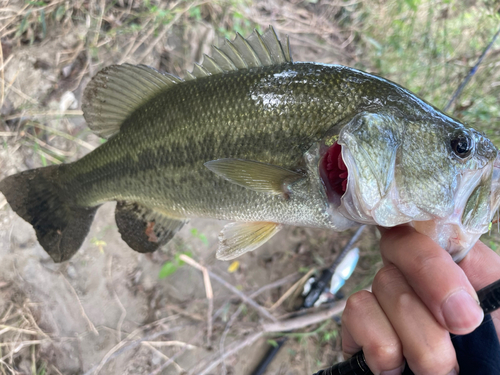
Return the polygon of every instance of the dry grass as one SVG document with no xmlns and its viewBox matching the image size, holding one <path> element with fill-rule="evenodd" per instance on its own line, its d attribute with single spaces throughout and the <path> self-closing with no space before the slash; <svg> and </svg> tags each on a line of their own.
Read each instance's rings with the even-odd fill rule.
<svg viewBox="0 0 500 375">
<path fill-rule="evenodd" d="M 0 313 L 0 374 L 9 374 L 28 373 L 34 375 L 50 373 L 60 373 L 55 367 L 39 357 L 38 354 L 40 345 L 53 343 L 52 337 L 41 329 L 38 325 L 33 311 L 36 310 L 36 305 L 26 299 L 20 304 L 11 301 L 2 306 Z M 2 287 L 7 287 L 4 282 Z"/>
<path fill-rule="evenodd" d="M 54 0 L 46 3 L 42 1 L 0 1 L 0 154 L 0 178 L 20 170 L 76 160 L 102 142 L 86 128 L 79 109 L 82 90 L 88 81 L 101 67 L 114 63 L 143 63 L 180 76 L 224 37 L 232 37 L 235 31 L 248 35 L 254 27 L 263 31 L 270 23 L 282 35 L 289 34 L 295 60 L 345 64 L 382 74 L 418 92 L 439 107 L 444 104 L 487 43 L 498 20 L 487 2 L 462 2 L 400 1 L 385 2 L 333 1 L 271 1 L 220 0 L 210 1 Z M 303 373 L 312 372 L 338 359 L 340 346 L 336 322 L 330 318 L 339 311 L 320 311 L 303 321 L 288 320 L 292 307 L 280 301 L 302 272 L 329 264 L 347 236 L 333 238 L 325 233 L 311 235 L 307 230 L 297 230 L 296 250 L 284 251 L 249 266 L 242 264 L 236 273 L 229 273 L 207 256 L 195 253 L 196 267 L 203 273 L 205 279 L 196 281 L 203 294 L 189 303 L 161 302 L 162 282 L 155 277 L 160 266 L 190 246 L 202 247 L 196 238 L 190 242 L 174 241 L 167 251 L 143 258 L 153 265 L 155 285 L 150 292 L 142 277 L 133 276 L 146 271 L 120 271 L 123 278 L 116 282 L 113 275 L 120 262 L 110 257 L 106 265 L 106 284 L 118 312 L 113 327 L 99 325 L 85 312 L 88 307 L 81 299 L 81 285 L 66 278 L 61 279 L 83 319 L 84 338 L 111 333 L 113 340 L 96 362 L 82 365 L 81 374 L 112 373 L 122 361 L 144 365 L 144 373 L 200 373 L 199 367 L 206 373 L 225 373 L 238 368 L 238 353 L 272 331 L 298 329 L 283 362 Z M 32 302 L 21 292 L 17 297 L 5 291 L 9 284 L 0 284 L 0 374 L 59 374 L 47 348 L 61 351 L 60 343 L 82 341 L 81 336 L 66 338 L 38 326 L 37 308 L 43 301 Z M 495 47 L 453 110 L 455 115 L 477 125 L 491 136 L 500 138 L 498 99 L 500 93 L 499 50 Z M 381 263 L 375 248 L 376 238 L 371 233 L 363 242 L 361 263 L 348 291 L 367 287 Z M 134 321 L 132 309 L 118 289 L 123 284 L 136 295 L 147 295 L 148 315 L 142 321 Z M 262 270 L 273 275 L 272 281 L 260 285 L 255 274 Z M 181 360 L 190 354 L 200 366 L 187 366 Z M 234 285 L 230 292 L 218 288 L 218 279 Z M 179 331 L 195 329 L 197 334 L 178 338 Z M 99 238 L 102 256 L 106 257 L 106 242 Z M 496 248 L 498 235 L 487 239 Z M 6 201 L 0 196 L 0 211 L 6 208 Z M 469 14 L 476 14 L 479 19 L 470 19 Z M 150 363 L 153 356 L 159 363 Z"/>
</svg>

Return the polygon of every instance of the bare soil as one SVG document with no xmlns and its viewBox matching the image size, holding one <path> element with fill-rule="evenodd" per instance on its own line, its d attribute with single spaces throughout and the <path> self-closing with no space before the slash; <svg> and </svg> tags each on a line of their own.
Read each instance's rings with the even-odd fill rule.
<svg viewBox="0 0 500 375">
<path fill-rule="evenodd" d="M 32 227 L 16 215 L 0 194 L 0 373 L 6 374 L 159 374 L 202 373 L 235 343 L 240 343 L 261 331 L 266 318 L 246 304 L 238 318 L 231 319 L 241 304 L 241 298 L 211 277 L 210 282 L 213 289 L 213 309 L 207 300 L 206 283 L 200 270 L 185 263 L 164 280 L 158 277 L 165 262 L 173 262 L 179 254 L 189 252 L 194 260 L 222 278 L 247 296 L 265 286 L 289 276 L 282 284 L 263 291 L 253 299 L 266 311 L 308 270 L 329 265 L 352 234 L 288 227 L 256 251 L 241 257 L 236 271 L 229 272 L 230 263 L 215 260 L 217 236 L 224 223 L 210 220 L 193 220 L 161 251 L 145 255 L 134 252 L 121 239 L 114 221 L 114 203 L 109 203 L 100 208 L 87 238 L 79 252 L 68 262 L 56 265 L 39 245 Z M 201 18 L 195 22 L 187 10 L 175 14 L 174 20 L 153 27 L 162 9 L 177 9 L 171 2 L 156 2 L 157 9 L 148 8 L 144 2 L 114 1 L 55 1 L 33 5 L 20 1 L 3 1 L 0 16 L 1 64 L 0 178 L 24 170 L 62 161 L 71 162 L 100 144 L 100 140 L 88 130 L 79 110 L 82 91 L 88 81 L 100 68 L 113 63 L 144 63 L 177 74 L 210 51 L 210 43 L 217 43 L 218 27 L 243 28 L 230 2 L 199 3 Z M 289 33 L 295 60 L 355 65 L 364 59 L 356 47 L 355 24 L 340 26 L 339 5 L 272 1 L 245 5 L 243 18 L 263 27 L 275 23 L 281 35 Z M 340 340 L 335 319 L 297 330 L 269 368 L 268 374 L 310 374 L 340 359 Z M 275 336 L 265 336 L 227 358 L 207 373 L 212 374 L 249 374 L 269 346 L 265 341 Z M 380 264 L 374 231 L 368 229 L 360 245 L 362 258 L 355 275 L 344 289 L 345 293 L 367 286 Z M 111 28 L 119 29 L 135 16 L 141 30 L 116 35 L 106 34 Z M 271 313 L 278 319 L 285 319 L 298 301 L 290 298 Z M 42 11 L 46 20 L 43 36 Z"/>
</svg>

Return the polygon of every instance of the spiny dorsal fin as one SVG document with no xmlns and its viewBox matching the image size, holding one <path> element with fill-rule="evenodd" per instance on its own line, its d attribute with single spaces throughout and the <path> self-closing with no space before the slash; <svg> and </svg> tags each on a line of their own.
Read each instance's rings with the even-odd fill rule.
<svg viewBox="0 0 500 375">
<path fill-rule="evenodd" d="M 124 201 L 118 201 L 115 211 L 115 218 L 118 228 L 123 240 L 134 250 L 143 253 L 152 252 L 165 245 L 188 220 L 170 217 L 163 212 L 157 211 L 133 202 L 129 203 Z"/>
<path fill-rule="evenodd" d="M 117 133 L 125 120 L 131 113 L 157 94 L 184 80 L 167 73 L 162 73 L 148 66 L 124 64 L 122 65 L 113 65 L 103 69 L 96 74 L 86 88 L 83 97 L 82 109 L 86 120 L 91 130 L 100 137 L 108 138 Z M 279 64 L 292 61 L 290 54 L 288 37 L 283 45 L 279 40 L 273 28 L 269 28 L 262 36 L 255 30 L 246 40 L 238 33 L 233 43 L 226 39 L 220 48 L 214 47 L 214 52 L 212 57 L 205 55 L 202 64 L 195 64 L 193 72 L 186 72 L 185 81 L 242 69 Z"/>
<path fill-rule="evenodd" d="M 283 44 L 279 40 L 272 26 L 261 36 L 256 30 L 246 39 L 238 33 L 236 37 L 232 42 L 226 39 L 221 47 L 213 47 L 213 56 L 211 57 L 204 55 L 204 59 L 201 65 L 195 64 L 194 68 L 192 72 L 186 72 L 186 80 L 189 80 L 216 74 L 242 69 L 281 64 L 292 61 L 290 53 L 289 42 L 287 37 Z"/>
<path fill-rule="evenodd" d="M 273 165 L 256 161 L 239 159 L 226 158 L 224 159 L 213 160 L 205 163 L 204 165 L 213 172 L 231 182 L 240 186 L 259 192 L 267 193 L 275 195 L 279 195 L 287 192 L 287 185 L 288 185 L 304 177 L 299 173 L 292 171 Z"/>
<path fill-rule="evenodd" d="M 162 91 L 182 81 L 180 78 L 166 73 L 161 73 L 150 67 L 143 65 L 136 65 L 125 64 L 121 65 L 112 65 L 101 70 L 93 78 L 84 91 L 82 109 L 86 120 L 91 130 L 99 136 L 107 139 L 118 132 L 123 121 L 135 110 L 147 101 Z"/>
<path fill-rule="evenodd" d="M 230 260 L 238 257 L 261 246 L 277 233 L 281 229 L 281 225 L 273 222 L 239 222 L 237 223 L 231 223 L 225 226 L 219 235 L 219 247 L 216 253 L 216 258 L 220 260 Z"/>
</svg>

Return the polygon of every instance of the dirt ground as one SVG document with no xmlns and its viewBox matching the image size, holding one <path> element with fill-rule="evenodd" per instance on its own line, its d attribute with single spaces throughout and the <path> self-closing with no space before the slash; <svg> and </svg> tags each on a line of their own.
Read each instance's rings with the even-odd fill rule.
<svg viewBox="0 0 500 375">
<path fill-rule="evenodd" d="M 215 255 L 218 233 L 225 223 L 211 220 L 191 220 L 163 250 L 144 255 L 134 252 L 121 239 L 114 221 L 114 203 L 105 204 L 99 209 L 87 239 L 76 255 L 68 262 L 55 264 L 38 243 L 32 227 L 15 214 L 0 194 L 0 374 L 249 374 L 269 347 L 268 341 L 277 337 L 272 335 L 257 336 L 272 319 L 286 320 L 298 299 L 291 297 L 274 309 L 273 305 L 307 272 L 330 264 L 352 234 L 288 227 L 259 249 L 238 259 L 239 264 L 217 261 Z M 280 35 L 289 34 L 295 60 L 356 65 L 364 62 L 355 37 L 357 6 L 332 3 L 266 1 L 253 4 L 235 1 L 198 2 L 98 1 L 58 1 L 44 2 L 0 1 L 1 68 L 0 178 L 26 169 L 75 160 L 99 145 L 101 141 L 87 129 L 80 112 L 82 91 L 92 75 L 104 66 L 114 63 L 143 63 L 177 74 L 207 53 L 222 33 L 247 32 L 257 25 L 277 24 Z M 311 374 L 341 359 L 337 321 L 331 318 L 296 330 L 266 374 Z M 359 243 L 362 258 L 355 273 L 344 289 L 344 294 L 368 286 L 380 263 L 374 229 L 368 229 Z M 195 265 L 179 264 L 180 254 L 186 254 L 214 274 L 207 280 Z M 164 278 L 159 278 L 160 270 L 170 262 L 176 271 Z M 251 296 L 258 308 L 242 303 L 242 296 Z M 217 276 L 223 279 L 232 289 L 217 280 Z"/>
<path fill-rule="evenodd" d="M 71 260 L 62 264 L 55 264 L 38 244 L 33 229 L 10 209 L 4 198 L 0 195 L 0 373 L 5 374 L 173 374 L 186 373 L 249 374 L 270 345 L 266 341 L 275 336 L 264 336 L 239 351 L 231 348 L 262 331 L 262 324 L 270 321 L 250 306 L 241 304 L 240 297 L 210 277 L 213 292 L 212 307 L 208 302 L 203 275 L 198 269 L 187 264 L 180 266 L 168 277 L 160 279 L 159 274 L 164 263 L 175 262 L 179 254 L 186 253 L 246 296 L 264 287 L 254 299 L 265 312 L 308 270 L 329 264 L 352 233 L 337 234 L 311 229 L 287 228 L 256 252 L 241 257 L 237 269 L 229 272 L 230 263 L 215 260 L 217 236 L 224 223 L 210 220 L 193 220 L 161 251 L 145 255 L 134 252 L 121 239 L 114 221 L 114 203 L 109 203 L 100 208 L 84 245 Z M 26 14 L 27 2 L 3 2 L 5 14 L 13 17 L 12 26 L 23 28 L 23 22 L 33 22 L 19 35 L 10 33 L 2 39 L 2 121 L 0 128 L 4 147 L 0 149 L 0 178 L 24 170 L 50 164 L 75 160 L 100 144 L 99 139 L 88 130 L 80 112 L 82 89 L 99 68 L 117 62 L 144 63 L 181 74 L 180 66 L 198 61 L 201 51 L 210 52 L 210 40 L 215 38 L 214 27 L 203 22 L 188 27 L 173 23 L 173 31 L 159 36 L 164 30 L 160 27 L 128 54 L 123 53 L 127 40 L 116 35 L 116 42 L 110 47 L 108 38 L 98 39 L 104 46 L 91 46 L 93 19 L 78 23 L 78 17 L 99 14 L 101 4 L 94 2 L 68 2 L 59 23 L 48 17 L 46 35 L 41 37 L 39 19 Z M 330 320 L 299 329 L 272 364 L 267 373 L 292 374 L 312 373 L 340 359 L 337 322 Z M 308 45 L 306 38 L 293 41 L 297 59 L 308 52 L 307 60 L 348 63 L 347 50 L 320 48 Z M 364 282 L 367 286 L 378 256 L 371 255 L 364 258 L 361 272 L 351 284 L 351 290 Z M 33 12 L 57 15 L 59 2 L 30 5 Z M 292 309 L 287 301 L 272 312 L 274 319 L 285 318 Z M 374 240 L 367 231 L 363 253 L 373 253 Z M 229 353 L 223 364 L 213 366 L 222 353 Z M 118 13 L 131 3 L 117 2 Z M 114 13 L 110 11 L 101 21 L 111 22 Z M 148 32 L 144 30 L 133 36 L 134 42 Z M 0 27 L 9 29 L 8 17 Z M 282 13 L 291 12 L 284 3 Z M 262 18 L 268 14 L 263 5 Z M 262 19 L 264 25 L 272 20 Z M 233 315 L 240 308 L 241 314 Z"/>
</svg>

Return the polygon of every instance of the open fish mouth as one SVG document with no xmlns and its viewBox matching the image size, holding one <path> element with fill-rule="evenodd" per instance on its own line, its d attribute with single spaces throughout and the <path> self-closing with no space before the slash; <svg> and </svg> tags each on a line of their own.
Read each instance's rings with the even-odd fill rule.
<svg viewBox="0 0 500 375">
<path fill-rule="evenodd" d="M 385 191 L 380 188 L 374 190 L 375 204 L 366 199 L 366 190 L 361 192 L 359 173 L 355 158 L 348 148 L 336 142 L 324 152 L 319 164 L 320 174 L 330 206 L 349 220 L 360 223 L 389 227 L 409 223 L 420 233 L 427 235 L 449 252 L 455 261 L 460 261 L 491 225 L 490 222 L 497 213 L 500 205 L 500 154 L 496 159 L 480 169 L 467 171 L 462 175 L 455 194 L 453 209 L 444 216 L 433 215 L 407 202 L 402 202 L 398 190 L 405 187 L 397 186 L 394 177 L 394 170 L 387 170 L 390 182 L 385 184 Z"/>
<path fill-rule="evenodd" d="M 342 146 L 335 142 L 332 146 L 328 148 L 326 152 L 321 159 L 320 172 L 321 177 L 326 187 L 327 194 L 330 201 L 338 201 L 343 196 L 347 189 L 348 177 L 348 170 L 342 157 Z"/>
<path fill-rule="evenodd" d="M 350 220 L 360 223 L 369 224 L 382 225 L 373 219 L 362 198 L 360 198 L 356 188 L 358 184 L 356 180 L 357 170 L 354 159 L 348 149 L 337 142 L 326 149 L 321 157 L 319 168 L 321 177 L 331 209 L 338 211 L 345 217 Z"/>
</svg>

